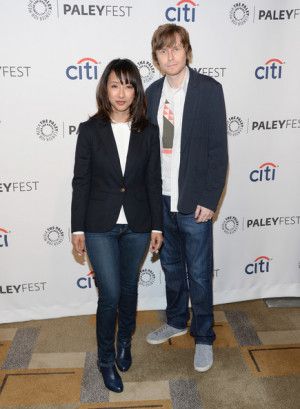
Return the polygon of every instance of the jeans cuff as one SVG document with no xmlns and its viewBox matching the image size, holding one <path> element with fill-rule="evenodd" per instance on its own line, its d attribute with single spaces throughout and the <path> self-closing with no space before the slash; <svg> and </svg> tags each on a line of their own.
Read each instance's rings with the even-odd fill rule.
<svg viewBox="0 0 300 409">
<path fill-rule="evenodd" d="M 115 364 L 115 360 L 111 361 L 105 360 L 98 360 L 97 363 L 98 369 L 101 370 L 101 367 L 110 367 L 114 365 Z"/>
</svg>

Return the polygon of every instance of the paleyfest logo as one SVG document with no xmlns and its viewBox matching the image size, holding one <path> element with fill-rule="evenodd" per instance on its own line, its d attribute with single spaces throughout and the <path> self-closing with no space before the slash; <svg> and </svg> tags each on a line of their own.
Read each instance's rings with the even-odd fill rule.
<svg viewBox="0 0 300 409">
<path fill-rule="evenodd" d="M 97 80 L 99 76 L 99 66 L 100 62 L 97 62 L 95 59 L 91 58 L 82 58 L 74 65 L 67 67 L 66 72 L 66 76 L 71 80 L 81 80 L 85 79 L 92 80 Z"/>
<path fill-rule="evenodd" d="M 245 273 L 249 275 L 253 274 L 262 273 L 268 273 L 269 271 L 271 258 L 264 256 L 260 256 L 253 261 L 253 263 L 248 264 L 245 268 Z"/>
<path fill-rule="evenodd" d="M 170 22 L 195 22 L 195 9 L 198 5 L 193 1 L 189 0 L 180 0 L 176 5 L 176 7 L 170 7 L 166 10 L 165 15 L 166 19 Z"/>
<path fill-rule="evenodd" d="M 281 79 L 282 77 L 282 67 L 285 63 L 278 59 L 274 58 L 267 61 L 264 66 L 260 66 L 256 68 L 255 73 L 255 77 L 260 80 L 264 79 L 268 80 L 269 79 Z"/>
<path fill-rule="evenodd" d="M 48 0 L 30 0 L 28 4 L 28 8 L 29 12 L 34 19 L 39 21 L 43 21 L 50 17 L 50 16 L 52 12 L 52 5 L 50 1 Z"/>
</svg>

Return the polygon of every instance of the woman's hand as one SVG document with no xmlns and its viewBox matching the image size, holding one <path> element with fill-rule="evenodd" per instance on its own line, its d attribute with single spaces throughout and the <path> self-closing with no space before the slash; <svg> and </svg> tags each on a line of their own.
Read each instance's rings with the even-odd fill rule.
<svg viewBox="0 0 300 409">
<path fill-rule="evenodd" d="M 163 237 L 162 233 L 156 232 L 151 232 L 151 237 L 150 252 L 153 253 L 160 249 L 161 246 L 163 242 Z"/>
<path fill-rule="evenodd" d="M 86 251 L 84 250 L 85 244 L 85 235 L 83 234 L 72 234 L 72 242 L 74 250 L 79 254 L 77 255 L 81 255 Z"/>
</svg>

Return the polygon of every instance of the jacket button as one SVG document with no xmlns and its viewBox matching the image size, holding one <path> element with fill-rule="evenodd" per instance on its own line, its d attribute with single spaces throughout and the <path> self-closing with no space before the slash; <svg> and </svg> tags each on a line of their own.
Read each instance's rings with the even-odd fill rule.
<svg viewBox="0 0 300 409">
<path fill-rule="evenodd" d="M 123 193 L 124 191 L 125 193 L 125 188 L 124 187 L 119 190 Z"/>
</svg>

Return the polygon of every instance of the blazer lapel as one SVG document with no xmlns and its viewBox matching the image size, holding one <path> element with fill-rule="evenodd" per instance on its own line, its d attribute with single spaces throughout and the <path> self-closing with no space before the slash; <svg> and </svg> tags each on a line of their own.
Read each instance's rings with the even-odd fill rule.
<svg viewBox="0 0 300 409">
<path fill-rule="evenodd" d="M 99 122 L 100 132 L 101 138 L 104 145 L 106 146 L 107 150 L 110 154 L 111 163 L 116 172 L 118 176 L 118 177 L 123 178 L 121 166 L 117 147 L 113 133 L 112 128 L 110 123 L 107 123 Z"/>
<path fill-rule="evenodd" d="M 138 149 L 138 141 L 139 133 L 135 132 L 136 131 L 131 131 L 129 143 L 127 156 L 126 161 L 124 176 L 126 178 L 131 169 L 133 164 L 134 164 L 134 158 L 135 158 L 137 154 L 136 152 Z"/>
<path fill-rule="evenodd" d="M 199 105 L 202 104 L 202 97 L 201 86 L 198 81 L 195 80 L 195 75 L 194 71 L 190 69 L 190 77 L 187 90 L 184 106 L 183 115 L 182 128 L 181 151 L 183 151 L 186 144 L 191 134 L 191 127 L 194 121 L 193 119 L 196 114 L 196 107 L 199 113 Z"/>
</svg>

